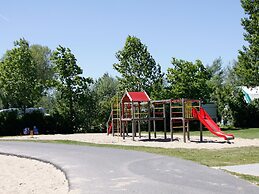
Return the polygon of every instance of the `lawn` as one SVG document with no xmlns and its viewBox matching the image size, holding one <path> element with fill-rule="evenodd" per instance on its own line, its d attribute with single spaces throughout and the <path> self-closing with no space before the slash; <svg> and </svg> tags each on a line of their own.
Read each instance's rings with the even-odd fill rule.
<svg viewBox="0 0 259 194">
<path fill-rule="evenodd" d="M 240 138 L 255 139 L 259 139 L 259 128 L 254 128 L 238 129 L 224 129 L 223 127 L 222 131 L 225 133 L 233 134 L 236 138 Z M 203 134 L 203 136 L 208 136 L 210 137 L 215 136 L 206 129 L 204 129 Z M 198 131 L 191 131 L 190 134 L 190 136 L 199 136 L 200 134 L 200 132 Z M 175 134 L 182 134 L 182 132 L 178 132 Z"/>
<path fill-rule="evenodd" d="M 225 133 L 232 134 L 237 138 L 255 139 L 259 139 L 259 128 L 249 128 L 225 129 L 223 127 L 222 131 Z M 203 136 L 214 137 L 212 136 L 216 137 L 212 133 L 205 128 L 203 130 Z M 196 130 L 194 131 L 190 131 L 190 136 L 198 136 L 200 135 L 200 131 Z M 182 131 L 176 131 L 178 132 L 174 132 L 174 134 L 181 135 L 182 135 Z M 165 133 L 161 131 L 158 131 L 157 134 L 162 135 Z M 143 134 L 148 134 L 148 133 L 144 131 Z M 170 134 L 170 132 L 167 132 L 168 137 Z M 153 132 L 152 133 L 153 135 Z"/>
</svg>

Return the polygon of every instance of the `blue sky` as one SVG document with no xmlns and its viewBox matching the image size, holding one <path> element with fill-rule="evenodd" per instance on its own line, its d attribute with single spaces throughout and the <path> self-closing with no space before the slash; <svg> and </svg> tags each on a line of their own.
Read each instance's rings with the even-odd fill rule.
<svg viewBox="0 0 259 194">
<path fill-rule="evenodd" d="M 245 16 L 239 0 L 143 0 L 47 0 L 42 1 L 28 0 L 6 0 L 1 2 L 0 11 L 0 57 L 4 54 L 7 49 L 12 49 L 14 41 L 23 37 L 32 44 L 40 44 L 48 47 L 53 50 L 59 45 L 70 48 L 75 55 L 79 65 L 84 69 L 84 75 L 96 78 L 101 77 L 106 71 L 112 75 L 118 75 L 113 69 L 112 65 L 117 62 L 114 54 L 123 47 L 126 39 L 128 35 L 136 36 L 148 47 L 149 51 L 157 63 L 161 65 L 164 72 L 171 66 L 170 62 L 172 57 L 192 61 L 199 59 L 206 65 L 211 64 L 214 59 L 221 56 L 225 66 L 237 58 L 238 51 L 245 43 L 243 39 L 243 29 L 240 23 L 240 19 Z"/>
</svg>

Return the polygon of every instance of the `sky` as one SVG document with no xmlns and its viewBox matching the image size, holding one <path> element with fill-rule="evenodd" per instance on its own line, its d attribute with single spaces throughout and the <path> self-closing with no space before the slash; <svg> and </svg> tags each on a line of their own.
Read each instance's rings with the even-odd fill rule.
<svg viewBox="0 0 259 194">
<path fill-rule="evenodd" d="M 31 0 L 2 0 L 0 8 L 0 58 L 9 49 L 13 48 L 13 42 L 21 38 L 25 38 L 31 44 L 39 44 L 44 46 L 48 46 L 51 50 L 55 50 L 58 45 L 70 48 L 77 59 L 79 66 L 84 70 L 84 76 L 89 76 L 95 79 L 99 78 L 106 72 L 113 76 L 119 75 L 113 68 L 113 64 L 118 62 L 114 54 L 122 49 L 128 35 L 135 36 L 141 40 L 141 42 L 147 46 L 149 51 L 157 63 L 161 65 L 163 72 L 166 72 L 169 67 L 172 67 L 171 61 L 172 57 L 189 61 L 201 60 L 204 65 L 209 65 L 218 57 L 222 58 L 225 66 L 231 64 L 233 60 L 237 59 L 238 52 L 245 43 L 243 39 L 244 30 L 240 23 L 241 18 L 245 16 L 239 0 L 72 0 L 44 0 L 39 1 Z"/>
</svg>

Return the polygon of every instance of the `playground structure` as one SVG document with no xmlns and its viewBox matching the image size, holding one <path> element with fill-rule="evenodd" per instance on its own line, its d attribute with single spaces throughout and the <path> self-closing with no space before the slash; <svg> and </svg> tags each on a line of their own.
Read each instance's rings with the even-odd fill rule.
<svg viewBox="0 0 259 194">
<path fill-rule="evenodd" d="M 119 102 L 118 96 L 114 99 L 111 105 L 111 113 L 109 119 L 107 123 L 107 135 L 112 134 L 113 136 L 117 134 L 125 139 L 125 136 L 129 134 L 129 126 L 131 123 L 131 128 L 132 138 L 134 142 L 137 132 L 140 139 L 141 137 L 141 126 L 145 123 L 147 124 L 148 132 L 148 139 L 151 139 L 151 122 L 153 125 L 154 138 L 156 138 L 156 130 L 157 122 L 162 122 L 164 129 L 164 139 L 167 139 L 167 119 L 169 118 L 170 124 L 170 140 L 173 141 L 174 140 L 173 135 L 175 129 L 182 129 L 183 133 L 183 141 L 190 140 L 190 122 L 194 120 L 200 120 L 200 141 L 203 141 L 203 137 L 202 132 L 203 129 L 202 124 L 211 132 L 215 135 L 223 138 L 226 140 L 234 139 L 234 136 L 231 134 L 224 134 L 221 130 L 201 106 L 201 100 L 179 99 L 155 100 L 152 101 L 146 93 L 147 92 L 127 92 L 127 90 Z M 169 117 L 168 116 L 168 112 L 166 108 L 169 106 Z"/>
</svg>

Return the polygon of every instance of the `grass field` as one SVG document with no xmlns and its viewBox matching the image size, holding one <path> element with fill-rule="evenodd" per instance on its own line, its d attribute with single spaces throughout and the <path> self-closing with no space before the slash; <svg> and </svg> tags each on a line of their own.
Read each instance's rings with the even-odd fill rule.
<svg viewBox="0 0 259 194">
<path fill-rule="evenodd" d="M 226 133 L 233 134 L 236 138 L 240 138 L 255 139 L 259 139 L 259 128 L 248 128 L 244 129 L 230 129 L 224 130 L 224 129 L 222 130 Z M 214 136 L 213 134 L 208 131 L 209 130 L 204 129 L 203 134 L 205 136 Z M 191 137 L 192 135 L 195 136 L 199 136 L 200 132 L 198 131 L 191 131 L 190 133 Z M 178 133 L 180 133 L 179 131 Z"/>
</svg>

